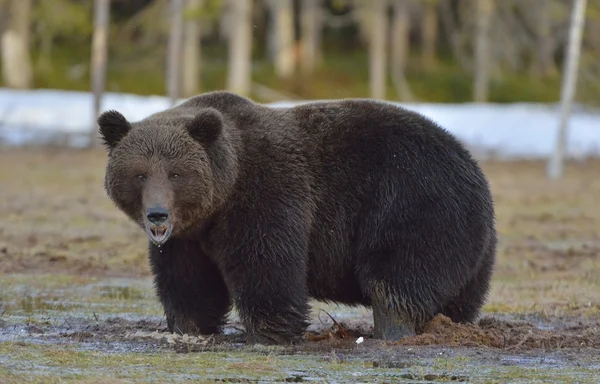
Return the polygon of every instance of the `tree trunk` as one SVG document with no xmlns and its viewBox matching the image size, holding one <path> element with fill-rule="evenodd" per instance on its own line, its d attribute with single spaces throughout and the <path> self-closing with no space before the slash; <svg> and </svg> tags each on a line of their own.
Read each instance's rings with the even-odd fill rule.
<svg viewBox="0 0 600 384">
<path fill-rule="evenodd" d="M 371 96 L 373 98 L 382 99 L 386 99 L 386 63 L 387 23 L 386 11 L 387 5 L 387 0 L 372 0 L 370 10 L 372 18 L 370 41 L 370 62 L 369 69 Z"/>
<path fill-rule="evenodd" d="M 11 0 L 9 6 L 10 17 L 7 28 L 2 35 L 2 74 L 4 83 L 7 87 L 19 89 L 27 89 L 31 87 L 32 83 L 32 67 L 29 49 L 30 35 L 31 7 L 31 0 Z"/>
<path fill-rule="evenodd" d="M 180 96 L 182 50 L 183 36 L 183 0 L 170 0 L 171 23 L 168 43 L 166 76 L 168 97 L 171 105 L 174 105 Z"/>
<path fill-rule="evenodd" d="M 403 101 L 409 101 L 413 98 L 405 77 L 405 69 L 410 49 L 409 35 L 410 25 L 410 19 L 409 15 L 410 7 L 408 0 L 396 0 L 393 4 L 393 13 L 391 37 L 391 71 L 393 82 L 397 90 L 398 97 Z"/>
<path fill-rule="evenodd" d="M 321 28 L 319 15 L 322 11 L 322 7 L 321 0 L 304 0 L 301 4 L 301 45 L 302 49 L 301 62 L 301 69 L 304 74 L 312 74 L 317 64 L 318 56 L 318 48 L 320 35 L 319 31 Z"/>
<path fill-rule="evenodd" d="M 251 75 L 252 21 L 252 0 L 229 0 L 229 6 L 233 22 L 229 37 L 229 43 L 228 47 L 229 53 L 228 82 L 228 89 L 233 92 L 246 96 L 250 95 L 251 87 Z"/>
<path fill-rule="evenodd" d="M 201 34 L 197 18 L 192 18 L 185 21 L 184 26 L 184 42 L 182 67 L 182 91 L 184 97 L 190 97 L 198 93 L 201 88 L 200 78 L 201 68 Z M 192 11 L 201 8 L 203 4 L 203 0 L 188 0 L 187 8 Z"/>
<path fill-rule="evenodd" d="M 41 25 L 40 30 L 41 34 L 40 39 L 39 53 L 38 60 L 36 64 L 36 68 L 44 73 L 47 73 L 47 71 L 52 69 L 52 53 L 53 43 L 54 37 L 52 33 L 47 27 L 46 25 Z"/>
<path fill-rule="evenodd" d="M 490 31 L 493 8 L 493 0 L 476 0 L 475 16 L 476 20 L 475 37 L 475 51 L 474 100 L 477 102 L 485 102 L 488 100 L 489 86 L 490 60 Z"/>
<path fill-rule="evenodd" d="M 108 39 L 108 34 L 110 14 L 110 0 L 95 0 L 94 5 L 94 28 L 92 40 L 91 77 L 93 100 L 93 120 L 94 122 L 90 137 L 89 146 L 93 147 L 97 146 L 99 142 L 99 138 L 97 134 L 97 126 L 96 121 L 100 113 L 102 97 L 105 89 L 107 65 Z"/>
<path fill-rule="evenodd" d="M 435 58 L 437 42 L 438 28 L 438 15 L 437 10 L 438 0 L 427 0 L 424 5 L 424 12 L 421 26 L 422 48 L 421 57 L 423 66 L 428 69 L 435 64 Z"/>
<path fill-rule="evenodd" d="M 547 174 L 550 179 L 557 179 L 561 177 L 563 172 L 563 164 L 565 153 L 567 146 L 567 126 L 576 89 L 578 67 L 581 48 L 582 32 L 584 28 L 587 0 L 575 0 L 572 12 L 567 50 L 566 55 L 566 64 L 563 70 L 563 79 L 561 93 L 561 108 L 558 132 L 555 149 L 548 164 Z"/>
<path fill-rule="evenodd" d="M 556 44 L 551 32 L 551 19 L 552 3 L 548 0 L 543 0 L 536 3 L 535 22 L 534 27 L 537 33 L 536 55 L 532 67 L 532 73 L 538 76 L 545 77 L 557 75 L 558 71 L 553 57 Z"/>
<path fill-rule="evenodd" d="M 269 7 L 273 16 L 272 21 L 274 24 L 274 32 L 275 55 L 274 59 L 275 63 L 275 72 L 278 77 L 283 78 L 290 78 L 294 73 L 295 67 L 294 52 L 294 36 L 293 7 L 292 0 L 270 0 Z"/>
</svg>

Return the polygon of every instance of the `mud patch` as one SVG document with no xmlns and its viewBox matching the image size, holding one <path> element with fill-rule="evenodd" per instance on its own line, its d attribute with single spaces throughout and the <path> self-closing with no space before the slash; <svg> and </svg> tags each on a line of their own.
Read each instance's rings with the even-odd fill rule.
<svg viewBox="0 0 600 384">
<path fill-rule="evenodd" d="M 443 316 L 436 317 L 426 328 L 426 333 L 399 343 L 390 343 L 371 338 L 372 328 L 369 324 L 351 328 L 336 320 L 333 326 L 318 325 L 318 319 L 313 319 L 314 335 L 327 336 L 314 339 L 307 335 L 305 342 L 292 346 L 246 345 L 240 323 L 230 322 L 223 335 L 198 336 L 167 333 L 163 316 L 141 317 L 106 316 L 96 317 L 66 317 L 59 321 L 42 321 L 40 316 L 34 326 L 23 326 L 22 317 L 9 315 L 0 326 L 0 383 L 4 377 L 1 365 L 5 362 L 10 372 L 25 373 L 34 365 L 42 372 L 49 372 L 56 377 L 67 377 L 69 371 L 55 368 L 67 364 L 92 377 L 111 375 L 111 368 L 116 364 L 122 377 L 143 377 L 147 365 L 162 364 L 164 380 L 171 381 L 199 380 L 221 382 L 318 382 L 334 380 L 338 382 L 463 382 L 492 377 L 513 381 L 517 378 L 532 378 L 533 382 L 556 377 L 562 380 L 576 374 L 585 379 L 582 383 L 593 382 L 589 372 L 599 367 L 598 348 L 572 348 L 575 344 L 565 343 L 560 347 L 544 340 L 569 340 L 570 334 L 579 332 L 590 339 L 594 338 L 592 325 L 558 327 L 546 325 L 551 330 L 541 330 L 532 324 L 516 320 L 500 320 L 488 317 L 475 325 L 454 324 Z M 501 346 L 495 345 L 496 341 L 503 338 L 507 341 Z M 178 366 L 169 365 L 168 361 L 180 361 Z M 332 318 L 336 318 L 335 310 L 331 307 Z M 364 337 L 361 343 L 356 342 L 358 337 Z"/>
<path fill-rule="evenodd" d="M 598 322 L 586 324 L 580 323 L 579 325 L 555 330 L 548 330 L 540 329 L 532 324 L 523 322 L 511 322 L 499 320 L 492 317 L 485 317 L 476 324 L 458 324 L 451 321 L 447 316 L 438 315 L 425 326 L 423 334 L 403 339 L 395 344 L 400 345 L 435 345 L 473 347 L 487 347 L 518 351 L 538 349 L 589 348 L 600 349 L 600 326 Z"/>
</svg>

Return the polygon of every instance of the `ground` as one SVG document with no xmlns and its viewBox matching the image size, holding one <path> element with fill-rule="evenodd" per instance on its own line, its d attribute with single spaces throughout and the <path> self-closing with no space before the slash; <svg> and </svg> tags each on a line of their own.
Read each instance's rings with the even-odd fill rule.
<svg viewBox="0 0 600 384">
<path fill-rule="evenodd" d="M 600 367 L 600 206 L 596 200 L 600 193 L 600 160 L 568 164 L 563 182 L 546 181 L 544 162 L 485 162 L 483 166 L 490 179 L 496 204 L 499 235 L 498 260 L 489 300 L 478 324 L 458 326 L 439 316 L 428 326 L 425 334 L 393 344 L 370 339 L 372 322 L 369 310 L 314 303 L 314 318 L 304 345 L 293 347 L 245 347 L 235 313 L 225 336 L 212 338 L 177 337 L 164 332 L 166 325 L 153 292 L 146 254 L 146 235 L 112 206 L 103 189 L 104 151 L 29 148 L 0 151 L 0 329 L 0 382 L 130 382 L 203 380 L 207 382 L 441 382 L 446 381 L 491 382 L 598 382 L 597 373 Z"/>
</svg>

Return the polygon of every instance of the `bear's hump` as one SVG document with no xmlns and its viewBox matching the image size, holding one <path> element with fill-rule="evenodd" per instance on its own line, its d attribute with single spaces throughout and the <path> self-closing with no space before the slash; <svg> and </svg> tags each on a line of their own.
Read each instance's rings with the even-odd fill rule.
<svg viewBox="0 0 600 384">
<path fill-rule="evenodd" d="M 214 91 L 201 94 L 192 97 L 182 103 L 179 107 L 184 108 L 206 108 L 211 107 L 221 111 L 235 110 L 237 108 L 251 107 L 257 104 L 253 101 L 240 95 L 227 91 L 223 91 Z"/>
</svg>

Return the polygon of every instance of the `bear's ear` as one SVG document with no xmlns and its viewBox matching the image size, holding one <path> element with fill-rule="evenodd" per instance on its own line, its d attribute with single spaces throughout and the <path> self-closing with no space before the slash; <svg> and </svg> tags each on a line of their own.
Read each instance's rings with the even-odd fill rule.
<svg viewBox="0 0 600 384">
<path fill-rule="evenodd" d="M 194 117 L 192 121 L 189 122 L 186 128 L 191 137 L 203 144 L 209 145 L 216 140 L 220 135 L 222 131 L 224 123 L 224 117 L 219 111 L 213 108 L 205 108 Z"/>
<path fill-rule="evenodd" d="M 115 148 L 118 143 L 127 135 L 131 128 L 130 124 L 122 114 L 114 110 L 109 110 L 100 115 L 97 120 L 100 134 L 105 146 L 110 150 Z"/>
</svg>

